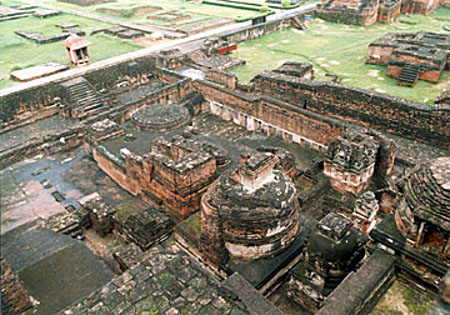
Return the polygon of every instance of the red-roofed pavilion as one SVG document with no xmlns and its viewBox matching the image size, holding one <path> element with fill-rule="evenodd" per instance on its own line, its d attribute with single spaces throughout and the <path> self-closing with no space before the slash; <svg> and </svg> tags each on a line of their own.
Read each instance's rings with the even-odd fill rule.
<svg viewBox="0 0 450 315">
<path fill-rule="evenodd" d="M 85 39 L 77 35 L 71 34 L 62 44 L 67 50 L 71 64 L 75 65 L 79 65 L 86 64 L 90 62 L 90 58 L 87 47 L 92 43 Z"/>
</svg>

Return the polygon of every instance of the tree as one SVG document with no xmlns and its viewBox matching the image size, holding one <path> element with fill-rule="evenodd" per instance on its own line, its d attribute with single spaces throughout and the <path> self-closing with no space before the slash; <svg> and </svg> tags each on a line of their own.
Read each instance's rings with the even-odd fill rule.
<svg viewBox="0 0 450 315">
<path fill-rule="evenodd" d="M 282 0 L 282 7 L 289 7 L 291 4 L 290 0 Z"/>
<path fill-rule="evenodd" d="M 264 5 L 260 7 L 260 12 L 263 13 L 267 13 L 269 10 L 268 6 L 266 5 Z"/>
</svg>

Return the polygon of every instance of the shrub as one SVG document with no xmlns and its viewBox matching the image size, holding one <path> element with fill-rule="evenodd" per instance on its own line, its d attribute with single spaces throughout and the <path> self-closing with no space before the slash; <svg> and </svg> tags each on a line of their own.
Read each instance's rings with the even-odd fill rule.
<svg viewBox="0 0 450 315">
<path fill-rule="evenodd" d="M 289 7 L 291 5 L 291 1 L 289 0 L 282 0 L 282 7 Z"/>
<path fill-rule="evenodd" d="M 260 7 L 260 12 L 263 13 L 267 13 L 269 10 L 268 6 L 266 5 L 264 5 Z"/>
</svg>

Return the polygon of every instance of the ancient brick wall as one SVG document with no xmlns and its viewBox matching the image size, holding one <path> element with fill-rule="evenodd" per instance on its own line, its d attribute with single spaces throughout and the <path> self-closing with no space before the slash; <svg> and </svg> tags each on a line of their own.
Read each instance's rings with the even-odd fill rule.
<svg viewBox="0 0 450 315">
<path fill-rule="evenodd" d="M 91 147 L 91 150 L 93 158 L 97 163 L 100 168 L 118 184 L 124 189 L 128 191 L 132 194 L 136 196 L 140 191 L 137 182 L 127 175 L 127 172 L 125 163 L 115 156 L 109 152 L 103 147 Z"/>
<path fill-rule="evenodd" d="M 322 4 L 318 4 L 316 8 L 316 16 L 325 20 L 334 22 L 339 23 L 355 25 L 368 26 L 373 25 L 377 20 L 378 10 L 379 4 L 374 2 L 371 7 L 367 7 L 363 9 L 359 8 L 356 10 L 347 10 L 330 8 Z M 345 3 L 340 4 L 340 1 L 334 1 L 335 5 L 339 7 L 347 5 Z"/>
<path fill-rule="evenodd" d="M 248 27 L 237 31 L 232 31 L 221 35 L 222 39 L 231 43 L 236 42 L 240 42 L 248 40 L 257 38 L 274 32 L 280 30 L 288 28 L 292 25 L 289 20 L 276 20 L 272 21 L 266 23 Z"/>
<path fill-rule="evenodd" d="M 30 118 L 34 121 L 37 117 L 44 118 L 53 115 L 56 110 L 56 104 L 59 102 L 54 98 L 58 98 L 63 101 L 64 99 L 64 93 L 63 88 L 58 84 L 53 83 L 6 95 L 0 97 L 0 129 L 4 129 L 11 125 L 13 125 Z"/>
<path fill-rule="evenodd" d="M 145 82 L 147 75 L 151 74 L 155 68 L 155 62 L 154 57 L 142 57 L 129 62 L 125 62 L 106 67 L 83 75 L 83 77 L 87 80 L 98 90 L 106 89 L 108 91 L 114 88 L 117 83 L 125 80 L 140 83 Z"/>
<path fill-rule="evenodd" d="M 408 138 L 425 142 L 446 149 L 450 148 L 450 141 L 448 136 L 450 132 L 450 107 L 443 105 L 427 105 L 375 92 L 327 82 L 299 80 L 286 80 L 282 77 L 274 73 L 263 73 L 254 78 L 255 91 L 282 99 L 292 104 L 304 104 L 307 110 L 313 111 L 327 116 L 333 117 L 399 135 Z"/>
<path fill-rule="evenodd" d="M 196 167 L 185 172 L 179 172 L 165 164 L 161 157 L 152 155 L 143 158 L 132 154 L 126 157 L 124 161 L 106 150 L 104 147 L 86 142 L 85 146 L 86 152 L 91 154 L 98 165 L 102 170 L 124 189 L 128 191 L 135 196 L 140 195 L 145 201 L 154 206 L 165 211 L 179 219 L 184 219 L 192 213 L 198 210 L 200 206 L 200 198 L 204 192 L 217 177 L 216 172 L 216 160 L 211 158 Z"/>
<path fill-rule="evenodd" d="M 236 75 L 223 71 L 212 69 L 207 72 L 206 77 L 207 79 L 211 81 L 216 82 L 230 89 L 234 90 L 236 87 L 238 81 Z"/>
<path fill-rule="evenodd" d="M 401 13 L 406 14 L 404 13 L 415 14 L 421 14 L 428 15 L 439 7 L 439 0 L 403 0 L 401 4 Z"/>
<path fill-rule="evenodd" d="M 289 104 L 267 97 L 263 97 L 244 94 L 229 90 L 205 81 L 193 83 L 195 87 L 204 97 L 208 101 L 223 105 L 240 113 L 238 117 L 233 117 L 233 114 L 225 108 L 220 115 L 227 120 L 233 119 L 235 123 L 252 130 L 257 130 L 261 124 L 261 129 L 269 134 L 276 134 L 282 136 L 286 140 L 295 142 L 295 135 L 301 138 L 297 140 L 301 145 L 306 144 L 310 140 L 315 143 L 326 146 L 335 138 L 342 133 L 342 125 L 338 121 L 324 117 L 303 109 L 299 106 Z M 274 127 L 295 134 L 291 136 L 276 130 Z M 256 120 L 262 121 L 260 125 Z M 312 146 L 316 149 L 320 148 Z"/>
<path fill-rule="evenodd" d="M 0 313 L 7 315 L 15 315 L 21 314 L 26 310 L 32 307 L 32 303 L 30 297 L 28 293 L 24 288 L 19 279 L 14 273 L 10 267 L 3 258 L 0 260 L 1 291 L 1 309 Z"/>
<path fill-rule="evenodd" d="M 391 45 L 386 46 L 384 45 L 370 44 L 369 46 L 368 53 L 368 57 L 366 61 L 367 63 L 372 64 L 382 64 L 387 65 L 390 59 L 390 57 L 395 47 Z"/>
<path fill-rule="evenodd" d="M 401 9 L 401 1 L 398 1 L 398 2 L 392 5 L 386 5 L 386 3 L 380 3 L 377 21 L 383 23 L 390 23 L 394 22 L 395 18 L 396 18 L 400 15 Z"/>
<path fill-rule="evenodd" d="M 66 151 L 76 147 L 82 144 L 84 136 L 83 128 L 79 126 L 74 126 L 69 129 L 25 142 L 19 145 L 0 152 L 0 169 L 2 169 L 21 160 L 41 154 L 51 155 L 62 151 Z"/>
</svg>

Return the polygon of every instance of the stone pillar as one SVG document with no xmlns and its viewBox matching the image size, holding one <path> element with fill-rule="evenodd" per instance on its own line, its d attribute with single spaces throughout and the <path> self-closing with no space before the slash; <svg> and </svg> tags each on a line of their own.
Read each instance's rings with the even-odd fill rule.
<svg viewBox="0 0 450 315">
<path fill-rule="evenodd" d="M 200 240 L 200 249 L 203 255 L 210 260 L 210 261 L 218 266 L 225 266 L 229 259 L 229 254 L 225 246 L 225 242 L 222 238 L 222 223 L 219 214 L 216 210 L 209 206 L 207 202 L 209 191 L 203 195 L 201 203 L 201 216 L 202 232 Z"/>
</svg>

